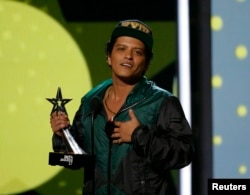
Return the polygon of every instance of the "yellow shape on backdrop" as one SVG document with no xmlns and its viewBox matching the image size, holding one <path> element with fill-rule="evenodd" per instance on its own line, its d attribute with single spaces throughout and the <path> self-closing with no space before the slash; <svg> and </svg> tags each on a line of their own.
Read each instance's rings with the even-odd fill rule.
<svg viewBox="0 0 250 195">
<path fill-rule="evenodd" d="M 235 50 L 235 54 L 237 58 L 241 60 L 247 58 L 248 54 L 248 50 L 246 46 L 244 45 L 238 45 Z"/>
<path fill-rule="evenodd" d="M 242 104 L 240 104 L 237 108 L 237 115 L 240 117 L 245 117 L 247 115 L 248 111 L 247 106 Z"/>
<path fill-rule="evenodd" d="M 245 175 L 247 172 L 247 166 L 245 165 L 241 165 L 238 167 L 238 171 L 240 175 Z"/>
<path fill-rule="evenodd" d="M 216 134 L 213 138 L 213 144 L 216 146 L 218 146 L 222 144 L 223 140 L 221 136 L 217 135 Z"/>
<path fill-rule="evenodd" d="M 212 16 L 211 19 L 211 29 L 215 31 L 219 31 L 222 30 L 223 26 L 223 19 L 219 16 Z"/>
<path fill-rule="evenodd" d="M 20 192 L 35 188 L 55 176 L 61 170 L 61 166 L 48 166 L 48 154 L 52 149 L 51 137 L 52 133 L 49 122 L 49 116 L 52 106 L 45 98 L 52 98 L 56 96 L 57 88 L 61 86 L 63 98 L 70 98 L 74 99 L 66 106 L 70 118 L 73 116 L 80 103 L 80 99 L 91 87 L 91 80 L 87 64 L 85 59 L 77 44 L 67 31 L 55 20 L 43 12 L 24 3 L 6 0 L 0 2 L 0 86 L 1 90 L 0 113 L 0 148 L 1 152 L 0 181 L 0 194 L 11 194 Z"/>
<path fill-rule="evenodd" d="M 221 88 L 223 84 L 223 80 L 221 76 L 219 75 L 214 75 L 212 78 L 212 87 L 215 88 Z"/>
</svg>

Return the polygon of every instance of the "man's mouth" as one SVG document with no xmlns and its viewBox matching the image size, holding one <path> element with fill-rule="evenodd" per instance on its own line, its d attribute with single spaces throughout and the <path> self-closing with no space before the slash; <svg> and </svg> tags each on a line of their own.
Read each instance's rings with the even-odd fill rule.
<svg viewBox="0 0 250 195">
<path fill-rule="evenodd" d="M 123 63 L 120 65 L 127 67 L 132 67 L 132 65 L 128 63 Z"/>
</svg>

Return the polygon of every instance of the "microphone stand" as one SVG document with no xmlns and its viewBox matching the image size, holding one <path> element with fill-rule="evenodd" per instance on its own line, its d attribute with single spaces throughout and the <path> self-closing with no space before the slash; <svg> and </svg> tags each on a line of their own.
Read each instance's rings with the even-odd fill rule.
<svg viewBox="0 0 250 195">
<path fill-rule="evenodd" d="M 93 195 L 95 194 L 95 160 L 94 145 L 94 120 L 95 114 L 96 113 L 92 112 L 91 119 L 91 145 L 92 153 L 91 151 L 92 155 L 93 162 L 92 165 L 92 181 L 93 181 L 92 185 L 92 189 Z"/>
<path fill-rule="evenodd" d="M 110 168 L 111 164 L 111 156 L 112 144 L 112 140 L 113 139 L 109 138 L 109 147 L 108 162 L 108 191 L 107 189 L 108 195 L 110 195 L 110 192 L 111 188 L 110 190 L 111 175 L 111 166 Z"/>
<path fill-rule="evenodd" d="M 95 148 L 94 139 L 94 120 L 98 111 L 102 108 L 102 100 L 98 97 L 96 96 L 92 98 L 90 102 L 91 124 L 91 146 L 93 163 L 92 164 L 92 182 L 92 191 L 94 195 L 95 193 L 95 168 L 96 164 L 95 159 L 95 151 L 94 146 Z"/>
<path fill-rule="evenodd" d="M 114 129 L 114 124 L 113 120 L 109 120 L 106 124 L 105 131 L 107 136 L 109 140 L 109 146 L 108 161 L 108 186 L 107 191 L 108 195 L 110 195 L 110 191 L 111 191 L 110 187 L 111 179 L 111 158 L 112 144 L 112 140 L 111 136 Z"/>
</svg>

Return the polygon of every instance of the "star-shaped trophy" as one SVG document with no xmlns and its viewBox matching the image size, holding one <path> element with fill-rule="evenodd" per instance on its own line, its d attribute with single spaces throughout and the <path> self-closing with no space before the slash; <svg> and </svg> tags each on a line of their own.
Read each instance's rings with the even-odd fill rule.
<svg viewBox="0 0 250 195">
<path fill-rule="evenodd" d="M 49 165 L 55 166 L 56 165 L 62 166 L 66 168 L 73 169 L 73 170 L 82 168 L 83 167 L 87 170 L 92 170 L 92 173 L 93 172 L 89 179 L 94 178 L 95 162 L 95 156 L 93 155 L 88 154 L 83 150 L 79 146 L 72 135 L 71 134 L 69 130 L 70 126 L 66 128 L 61 130 L 62 132 L 62 138 L 64 142 L 67 149 L 67 152 L 63 153 L 59 152 L 50 152 L 49 155 Z M 57 112 L 61 111 L 62 112 L 67 113 L 65 106 L 72 99 L 66 99 L 62 97 L 61 87 L 58 87 L 57 93 L 55 98 L 45 98 L 54 105 L 53 106 L 50 116 L 53 112 Z M 93 187 L 94 189 L 94 184 Z"/>
<path fill-rule="evenodd" d="M 62 129 L 62 137 L 69 153 L 78 154 L 85 154 L 85 153 L 79 146 L 71 134 L 68 128 L 64 128 L 66 129 Z M 67 114 L 67 112 L 65 106 L 68 102 L 72 100 L 73 99 L 63 99 L 61 89 L 62 88 L 58 87 L 57 93 L 55 98 L 45 98 L 54 105 L 53 106 L 50 116 L 54 112 L 59 112 L 59 111 L 63 112 Z"/>
<path fill-rule="evenodd" d="M 53 104 L 53 108 L 52 109 L 51 114 L 56 111 L 57 112 L 61 111 L 66 113 L 67 115 L 67 112 L 65 106 L 68 102 L 72 100 L 73 99 L 63 99 L 61 89 L 62 88 L 58 87 L 57 94 L 56 93 L 56 98 L 46 98 L 47 100 Z"/>
</svg>

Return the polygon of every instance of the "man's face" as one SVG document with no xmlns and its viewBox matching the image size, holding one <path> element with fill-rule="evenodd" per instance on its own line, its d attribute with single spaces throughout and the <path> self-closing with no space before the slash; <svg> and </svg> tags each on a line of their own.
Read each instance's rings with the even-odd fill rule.
<svg viewBox="0 0 250 195">
<path fill-rule="evenodd" d="M 126 36 L 122 36 L 117 38 L 112 50 L 111 54 L 108 57 L 108 63 L 110 66 L 112 70 L 112 75 L 113 79 L 118 78 L 118 79 L 127 80 L 131 79 L 133 81 L 135 78 L 136 80 L 142 76 L 143 76 L 147 69 L 145 50 L 145 46 L 144 43 L 139 40 L 138 39 Z"/>
</svg>

